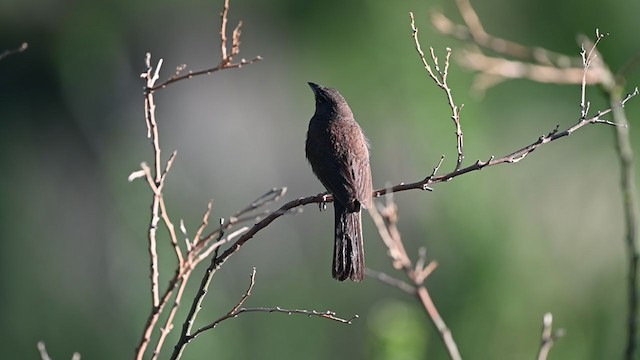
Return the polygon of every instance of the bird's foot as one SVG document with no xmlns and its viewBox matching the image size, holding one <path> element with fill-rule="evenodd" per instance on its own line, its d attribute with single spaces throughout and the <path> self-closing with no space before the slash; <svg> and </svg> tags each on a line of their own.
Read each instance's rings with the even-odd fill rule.
<svg viewBox="0 0 640 360">
<path fill-rule="evenodd" d="M 322 196 L 321 202 L 318 203 L 320 212 L 321 211 L 326 210 L 327 206 L 327 197 L 330 195 L 326 194 Z"/>
</svg>

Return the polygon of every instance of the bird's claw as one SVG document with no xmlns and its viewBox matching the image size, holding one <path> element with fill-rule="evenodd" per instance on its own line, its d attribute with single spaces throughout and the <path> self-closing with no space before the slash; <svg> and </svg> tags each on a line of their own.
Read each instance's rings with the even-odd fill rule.
<svg viewBox="0 0 640 360">
<path fill-rule="evenodd" d="M 326 194 L 322 196 L 321 200 L 322 201 L 318 203 L 319 205 L 319 210 L 321 211 L 326 210 L 327 206 L 327 194 Z"/>
</svg>

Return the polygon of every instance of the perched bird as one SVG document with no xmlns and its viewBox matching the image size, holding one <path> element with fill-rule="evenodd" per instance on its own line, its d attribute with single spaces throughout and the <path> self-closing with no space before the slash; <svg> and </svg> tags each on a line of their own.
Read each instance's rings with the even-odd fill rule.
<svg viewBox="0 0 640 360">
<path fill-rule="evenodd" d="M 316 110 L 310 121 L 306 141 L 306 156 L 314 173 L 329 192 L 333 195 L 335 215 L 335 236 L 332 274 L 335 279 L 342 281 L 349 279 L 353 281 L 360 281 L 364 279 L 365 266 L 361 216 L 361 209 L 372 205 L 372 180 L 370 167 L 368 143 L 350 108 L 344 98 L 337 90 L 312 83 L 308 83 L 315 95 Z"/>
</svg>

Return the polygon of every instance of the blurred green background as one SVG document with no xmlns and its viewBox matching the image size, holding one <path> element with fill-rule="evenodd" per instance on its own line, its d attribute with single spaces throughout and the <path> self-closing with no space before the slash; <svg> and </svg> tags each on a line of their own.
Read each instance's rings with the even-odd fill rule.
<svg viewBox="0 0 640 360">
<path fill-rule="evenodd" d="M 165 60 L 161 78 L 168 78 L 181 63 L 196 71 L 219 61 L 219 1 L 97 1 L 5 0 L 0 3 L 0 51 L 28 42 L 29 50 L 0 61 L 0 342 L 4 358 L 38 358 L 36 342 L 43 339 L 54 359 L 67 359 L 76 350 L 86 359 L 131 359 L 150 308 L 146 231 L 152 194 L 143 181 L 127 183 L 127 176 L 152 157 L 143 115 L 142 79 L 145 52 Z M 264 62 L 176 84 L 155 96 L 164 160 L 175 149 L 179 154 L 165 186 L 165 197 L 175 224 L 182 218 L 193 235 L 209 199 L 214 198 L 213 219 L 230 215 L 273 186 L 288 186 L 286 200 L 323 191 L 304 159 L 304 137 L 315 104 L 307 80 L 337 88 L 345 95 L 372 145 L 374 187 L 422 179 L 444 153 L 444 171 L 454 167 L 455 139 L 445 98 L 423 71 L 410 36 L 408 11 L 415 12 L 423 47 L 434 46 L 441 55 L 447 45 L 459 54 L 464 44 L 434 33 L 429 23 L 429 10 L 439 9 L 455 20 L 461 19 L 451 1 L 231 1 L 230 27 L 243 18 L 242 57 L 262 56 Z M 613 359 L 622 356 L 626 322 L 626 261 L 617 163 L 611 126 L 589 126 L 572 136 L 542 148 L 518 164 L 487 169 L 436 186 L 434 192 L 405 192 L 395 196 L 400 209 L 400 229 L 411 255 L 422 245 L 440 265 L 427 282 L 438 308 L 453 333 L 463 357 L 471 359 L 532 359 L 537 352 L 542 315 L 549 310 L 567 334 L 552 350 L 550 359 Z M 330 278 L 333 213 L 308 206 L 302 214 L 278 219 L 229 260 L 215 278 L 198 321 L 201 325 L 226 313 L 246 289 L 251 266 L 257 266 L 257 283 L 246 305 L 335 310 L 341 316 L 361 315 L 351 326 L 315 318 L 277 314 L 247 314 L 224 323 L 192 342 L 183 358 L 254 359 L 442 359 L 447 357 L 434 329 L 414 299 L 371 279 L 359 284 L 336 282 Z M 473 74 L 453 63 L 450 78 L 456 102 L 466 104 L 462 116 L 467 163 L 509 153 L 559 125 L 564 129 L 579 117 L 579 86 L 541 85 L 522 80 L 500 84 L 479 98 L 471 89 Z M 488 31 L 511 40 L 577 56 L 576 33 L 592 34 L 596 27 L 611 33 L 599 49 L 614 70 L 638 50 L 638 1 L 489 0 L 473 2 Z M 369 268 L 393 273 L 371 219 L 364 223 Z M 161 290 L 175 267 L 165 233 L 161 234 Z M 639 100 L 633 99 L 627 107 L 634 140 L 638 137 Z M 588 88 L 593 111 L 607 106 L 597 88 Z M 166 351 L 175 344 L 177 328 L 167 340 Z M 196 288 L 188 287 L 184 302 L 189 304 Z M 628 81 L 633 86 L 640 84 L 637 70 Z M 198 283 L 203 269 L 198 269 L 190 285 Z M 180 327 L 186 312 L 179 312 L 175 327 Z"/>
</svg>

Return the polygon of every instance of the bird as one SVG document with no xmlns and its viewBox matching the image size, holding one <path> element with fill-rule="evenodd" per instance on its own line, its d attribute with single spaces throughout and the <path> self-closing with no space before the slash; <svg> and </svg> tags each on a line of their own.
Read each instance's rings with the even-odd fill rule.
<svg viewBox="0 0 640 360">
<path fill-rule="evenodd" d="M 372 206 L 372 180 L 369 155 L 369 144 L 361 128 L 355 119 L 351 109 L 338 90 L 309 82 L 315 97 L 315 112 L 309 123 L 305 147 L 306 157 L 315 175 L 333 197 L 335 217 L 335 227 L 332 274 L 333 278 L 342 281 L 349 279 L 355 282 L 365 279 L 365 264 L 361 214 L 362 209 Z"/>
</svg>

